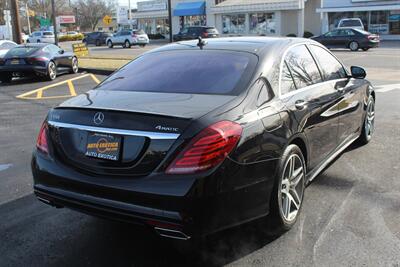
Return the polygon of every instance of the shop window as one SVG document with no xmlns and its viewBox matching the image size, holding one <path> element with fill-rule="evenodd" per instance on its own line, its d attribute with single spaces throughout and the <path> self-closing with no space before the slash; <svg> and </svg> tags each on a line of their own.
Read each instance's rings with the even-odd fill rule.
<svg viewBox="0 0 400 267">
<path fill-rule="evenodd" d="M 165 35 L 169 34 L 169 26 L 168 19 L 156 19 L 156 34 L 160 34 Z"/>
<path fill-rule="evenodd" d="M 371 11 L 370 20 L 369 31 L 373 33 L 384 34 L 385 34 L 389 33 L 388 14 L 390 13 L 387 11 Z"/>
<path fill-rule="evenodd" d="M 274 34 L 276 33 L 276 23 L 275 14 L 273 13 L 252 13 L 254 14 L 250 14 L 250 33 L 255 34 L 261 35 Z"/>
<path fill-rule="evenodd" d="M 192 26 L 206 26 L 206 16 L 204 15 L 197 15 L 195 16 L 181 16 L 180 19 L 180 25 L 181 29 Z"/>
<path fill-rule="evenodd" d="M 393 10 L 395 11 L 390 11 L 389 20 L 389 33 L 392 34 L 400 34 L 400 10 Z"/>
<path fill-rule="evenodd" d="M 222 23 L 223 33 L 226 34 L 244 34 L 245 32 L 245 14 L 239 14 L 237 15 L 226 15 L 222 16 Z"/>
</svg>

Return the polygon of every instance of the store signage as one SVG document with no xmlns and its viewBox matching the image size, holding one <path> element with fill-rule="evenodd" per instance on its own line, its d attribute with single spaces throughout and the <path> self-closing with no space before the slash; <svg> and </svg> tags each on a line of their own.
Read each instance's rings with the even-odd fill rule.
<svg viewBox="0 0 400 267">
<path fill-rule="evenodd" d="M 389 25 L 387 24 L 370 24 L 368 30 L 373 33 L 382 34 L 388 34 L 389 30 Z"/>
<path fill-rule="evenodd" d="M 119 6 L 117 10 L 117 23 L 120 24 L 128 24 L 128 7 L 124 6 Z"/>
<path fill-rule="evenodd" d="M 137 2 L 137 8 L 138 12 L 156 11 L 161 10 L 166 10 L 167 8 L 167 4 L 165 1 L 161 0 L 157 0 L 153 1 Z"/>
<path fill-rule="evenodd" d="M 57 23 L 60 24 L 66 24 L 75 23 L 75 16 L 71 15 L 66 15 L 64 16 L 58 16 L 56 19 Z"/>
</svg>

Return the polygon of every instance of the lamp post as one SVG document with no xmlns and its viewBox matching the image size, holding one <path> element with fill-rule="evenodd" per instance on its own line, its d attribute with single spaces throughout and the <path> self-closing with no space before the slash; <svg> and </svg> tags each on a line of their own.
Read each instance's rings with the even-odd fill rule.
<svg viewBox="0 0 400 267">
<path fill-rule="evenodd" d="M 58 40 L 57 27 L 56 16 L 56 12 L 54 0 L 51 0 L 52 10 L 52 17 L 54 32 L 55 41 L 55 45 L 58 45 Z"/>
</svg>

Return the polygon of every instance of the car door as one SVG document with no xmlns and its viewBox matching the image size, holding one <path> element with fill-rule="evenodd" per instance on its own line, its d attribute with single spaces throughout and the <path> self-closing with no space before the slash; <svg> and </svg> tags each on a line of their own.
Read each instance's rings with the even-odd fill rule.
<svg viewBox="0 0 400 267">
<path fill-rule="evenodd" d="M 95 42 L 95 38 L 94 38 L 96 34 L 97 33 L 89 33 L 87 37 L 87 43 L 90 44 L 94 44 Z"/>
<path fill-rule="evenodd" d="M 338 144 L 342 143 L 353 137 L 358 131 L 362 121 L 363 95 L 365 95 L 366 85 L 364 80 L 357 80 L 350 77 L 340 61 L 328 51 L 321 47 L 314 45 L 309 45 L 310 49 L 313 54 L 322 68 L 324 79 L 331 82 L 337 92 L 338 98 L 337 104 L 331 111 L 327 111 L 327 115 L 337 116 L 339 120 L 338 137 Z"/>
<path fill-rule="evenodd" d="M 339 30 L 334 30 L 329 32 L 324 35 L 324 41 L 322 42 L 325 46 L 330 47 L 337 47 L 337 41 L 336 39 L 339 33 Z"/>
<path fill-rule="evenodd" d="M 338 31 L 338 35 L 335 42 L 336 42 L 336 47 L 344 48 L 348 48 L 347 47 L 351 40 L 354 35 L 354 33 L 349 29 L 342 29 Z"/>
<path fill-rule="evenodd" d="M 280 86 L 280 90 L 281 98 L 284 103 L 293 117 L 295 125 L 291 125 L 296 131 L 301 132 L 305 135 L 308 141 L 309 159 L 309 167 L 312 168 L 319 164 L 335 149 L 337 144 L 338 126 L 339 121 L 337 116 L 333 116 L 326 112 L 335 109 L 338 99 L 337 91 L 331 83 L 328 83 L 323 80 L 321 72 L 306 45 L 297 45 L 289 50 L 284 59 L 284 63 L 281 71 Z"/>
</svg>

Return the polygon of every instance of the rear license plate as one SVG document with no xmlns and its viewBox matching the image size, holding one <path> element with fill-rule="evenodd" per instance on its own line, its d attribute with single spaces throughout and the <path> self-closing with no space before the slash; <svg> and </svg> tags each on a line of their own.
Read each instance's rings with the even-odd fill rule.
<svg viewBox="0 0 400 267">
<path fill-rule="evenodd" d="M 12 60 L 11 60 L 10 64 L 15 65 L 20 64 L 20 60 L 18 59 L 14 59 Z"/>
<path fill-rule="evenodd" d="M 121 143 L 121 137 L 107 134 L 93 133 L 89 133 L 88 135 L 86 152 L 85 155 L 91 157 L 109 160 L 115 161 L 119 160 L 120 149 Z"/>
</svg>

